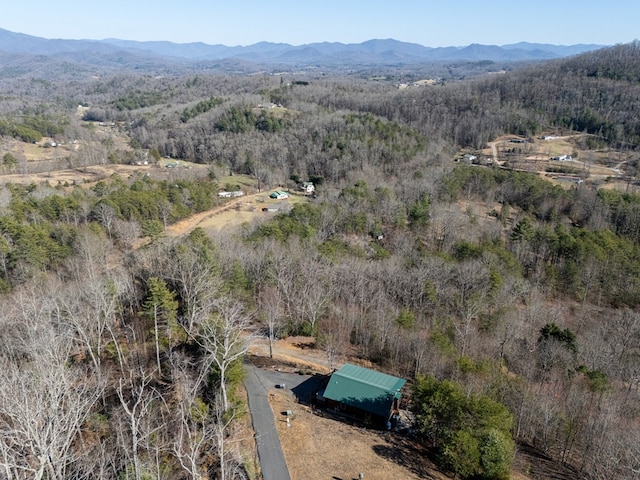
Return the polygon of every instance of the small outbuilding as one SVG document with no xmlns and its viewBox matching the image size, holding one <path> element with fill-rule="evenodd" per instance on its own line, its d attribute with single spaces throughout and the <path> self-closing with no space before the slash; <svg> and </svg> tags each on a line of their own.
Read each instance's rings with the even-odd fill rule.
<svg viewBox="0 0 640 480">
<path fill-rule="evenodd" d="M 407 380 L 370 369 L 346 363 L 342 368 L 332 374 L 322 396 L 326 400 L 327 407 L 334 408 L 344 414 L 355 417 L 368 423 L 382 427 L 390 425 L 398 412 L 401 398 L 401 391 Z"/>
</svg>

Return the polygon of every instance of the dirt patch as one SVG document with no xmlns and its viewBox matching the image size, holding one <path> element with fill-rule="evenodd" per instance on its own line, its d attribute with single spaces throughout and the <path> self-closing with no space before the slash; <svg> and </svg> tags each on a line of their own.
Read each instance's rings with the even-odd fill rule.
<svg viewBox="0 0 640 480">
<path fill-rule="evenodd" d="M 291 195 L 285 200 L 277 200 L 269 198 L 268 193 L 263 192 L 243 196 L 229 201 L 222 205 L 211 210 L 194 215 L 167 228 L 166 232 L 167 236 L 181 236 L 198 227 L 210 232 L 257 222 L 262 222 L 271 218 L 278 213 L 287 212 L 296 204 L 308 201 L 309 197 L 302 195 Z M 272 211 L 264 211 L 265 208 Z"/>
<path fill-rule="evenodd" d="M 428 458 L 428 452 L 409 440 L 394 433 L 382 432 L 351 425 L 336 419 L 323 417 L 312 412 L 309 407 L 296 403 L 291 395 L 280 391 L 272 390 L 269 395 L 283 449 L 292 480 L 319 480 L 332 479 L 347 480 L 358 479 L 358 474 L 363 473 L 366 480 L 411 479 L 448 479 Z M 290 410 L 292 415 L 282 414 Z"/>
<path fill-rule="evenodd" d="M 316 349 L 302 348 L 295 346 L 301 342 L 311 342 L 310 337 L 289 337 L 288 339 L 276 340 L 273 344 L 273 357 L 269 358 L 269 347 L 268 340 L 264 338 L 255 339 L 250 346 L 248 351 L 255 359 L 252 363 L 262 366 L 276 366 L 289 367 L 291 371 L 304 370 L 325 374 L 330 372 L 327 356 L 321 351 Z"/>
</svg>

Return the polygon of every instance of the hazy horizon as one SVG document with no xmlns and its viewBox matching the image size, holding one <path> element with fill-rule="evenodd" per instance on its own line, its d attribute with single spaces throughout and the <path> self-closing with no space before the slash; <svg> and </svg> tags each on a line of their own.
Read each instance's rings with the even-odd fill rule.
<svg viewBox="0 0 640 480">
<path fill-rule="evenodd" d="M 135 2 L 119 0 L 90 4 L 76 0 L 64 0 L 52 8 L 50 3 L 43 0 L 26 0 L 4 6 L 0 27 L 13 32 L 51 39 L 74 39 L 97 40 L 115 38 L 123 40 L 218 44 L 230 46 L 255 44 L 262 41 L 298 45 L 320 42 L 359 43 L 373 39 L 390 39 L 418 44 L 428 47 L 461 46 L 472 44 L 504 45 L 522 42 L 562 45 L 588 44 L 611 45 L 630 42 L 637 38 L 637 19 L 640 15 L 640 5 L 626 0 L 603 6 L 570 0 L 566 2 L 539 1 L 529 8 L 514 7 L 513 3 L 501 0 L 486 5 L 467 0 L 445 3 L 411 0 L 402 3 L 355 0 L 348 2 L 328 0 L 317 6 L 286 0 L 275 0 L 269 3 L 242 1 L 219 4 L 197 0 L 166 4 L 143 0 Z M 37 13 L 25 15 L 25 11 Z"/>
</svg>

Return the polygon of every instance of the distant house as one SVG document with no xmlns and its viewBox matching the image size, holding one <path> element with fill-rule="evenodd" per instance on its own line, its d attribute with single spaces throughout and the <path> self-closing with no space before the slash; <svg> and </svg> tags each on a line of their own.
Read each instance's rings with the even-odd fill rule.
<svg viewBox="0 0 640 480">
<path fill-rule="evenodd" d="M 268 195 L 273 199 L 286 199 L 290 196 L 289 195 L 287 192 L 279 190 L 277 190 Z"/>
<path fill-rule="evenodd" d="M 321 395 L 326 402 L 328 407 L 336 409 L 344 414 L 352 416 L 381 427 L 387 426 L 388 422 L 392 423 L 398 412 L 401 398 L 401 391 L 406 382 L 406 380 L 370 369 L 346 363 L 342 368 L 332 374 L 324 391 Z"/>
<path fill-rule="evenodd" d="M 309 194 L 314 192 L 315 191 L 315 187 L 313 183 L 311 182 L 303 182 L 303 183 L 299 185 L 300 190 L 301 190 L 305 193 Z"/>
<path fill-rule="evenodd" d="M 559 162 L 566 161 L 570 161 L 572 160 L 572 156 L 570 155 L 558 155 L 560 156 L 551 157 L 551 160 L 554 161 L 561 161 Z"/>
<path fill-rule="evenodd" d="M 384 232 L 383 234 L 382 230 L 376 230 L 371 233 L 371 234 L 375 240 L 376 240 L 380 241 L 384 239 Z"/>
<path fill-rule="evenodd" d="M 478 158 L 476 155 L 470 154 L 464 154 L 458 161 L 468 164 L 478 163 Z"/>
<path fill-rule="evenodd" d="M 244 191 L 222 191 L 218 193 L 218 196 L 222 198 L 229 198 L 242 196 L 244 195 Z"/>
<path fill-rule="evenodd" d="M 559 176 L 555 179 L 559 181 L 574 183 L 575 184 L 579 184 L 583 183 L 583 179 L 579 177 L 575 176 Z"/>
</svg>

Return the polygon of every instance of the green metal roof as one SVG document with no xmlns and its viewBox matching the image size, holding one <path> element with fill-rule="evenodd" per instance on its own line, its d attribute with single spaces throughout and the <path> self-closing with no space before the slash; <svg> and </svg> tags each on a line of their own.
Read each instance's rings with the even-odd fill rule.
<svg viewBox="0 0 640 480">
<path fill-rule="evenodd" d="M 326 398 L 381 416 L 386 417 L 389 413 L 394 399 L 401 396 L 400 391 L 406 382 L 406 380 L 366 368 L 346 363 L 341 369 L 333 373 L 323 395 Z"/>
</svg>

